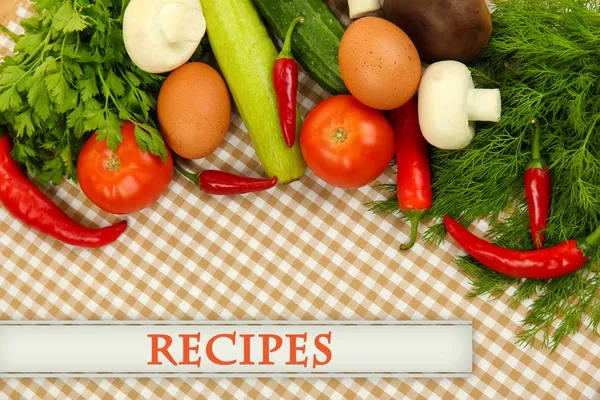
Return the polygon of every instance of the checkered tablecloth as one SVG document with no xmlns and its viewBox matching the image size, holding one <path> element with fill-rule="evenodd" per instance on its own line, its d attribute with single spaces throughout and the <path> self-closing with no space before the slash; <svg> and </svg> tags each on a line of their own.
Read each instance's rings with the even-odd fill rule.
<svg viewBox="0 0 600 400">
<path fill-rule="evenodd" d="M 314 319 L 321 320 L 378 319 L 472 319 L 474 328 L 474 374 L 470 379 L 276 380 L 177 380 L 173 379 L 81 380 L 49 380 L 13 379 L 0 382 L 0 398 L 74 398 L 93 399 L 116 398 L 247 398 L 352 399 L 357 398 L 458 399 L 596 399 L 600 398 L 600 339 L 585 331 L 565 340 L 556 352 L 516 347 L 514 337 L 526 312 L 526 304 L 513 311 L 504 298 L 497 300 L 467 297 L 470 283 L 451 261 L 458 251 L 449 241 L 439 247 L 424 247 L 418 244 L 409 253 L 399 253 L 398 244 L 407 239 L 408 225 L 394 217 L 382 218 L 366 212 L 363 203 L 384 197 L 373 188 L 345 191 L 329 187 L 309 173 L 300 181 L 267 193 L 231 198 L 219 198 L 200 193 L 191 183 L 177 175 L 165 196 L 153 207 L 128 217 L 130 226 L 125 237 L 113 246 L 93 251 L 71 248 L 33 232 L 0 209 L 0 318 L 7 320 L 85 320 L 89 319 L 148 320 Z M 254 176 L 262 172 L 239 116 L 235 113 L 226 143 L 212 156 L 187 168 L 220 168 Z M 95 207 L 77 187 L 66 182 L 58 188 L 42 188 L 52 199 L 77 219 L 94 227 L 119 220 Z M 327 95 L 313 82 L 302 74 L 300 104 L 304 114 Z M 27 3 L 2 16 L 3 7 L 17 0 L 1 0 L 0 22 L 19 32 L 18 20 L 29 13 Z M 0 56 L 10 50 L 12 42 L 0 35 Z M 331 1 L 341 15 L 345 10 L 341 1 Z M 378 181 L 392 182 L 392 170 Z"/>
</svg>

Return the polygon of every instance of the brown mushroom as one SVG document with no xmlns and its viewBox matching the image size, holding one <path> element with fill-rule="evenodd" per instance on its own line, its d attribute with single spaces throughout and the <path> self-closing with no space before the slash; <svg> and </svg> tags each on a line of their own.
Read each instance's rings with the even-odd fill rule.
<svg viewBox="0 0 600 400">
<path fill-rule="evenodd" d="M 431 63 L 446 60 L 453 60 L 465 63 L 472 61 L 484 50 L 490 38 L 492 30 L 491 14 L 485 0 L 385 0 L 383 5 L 384 17 L 398 26 L 407 33 L 417 47 L 422 60 Z"/>
</svg>

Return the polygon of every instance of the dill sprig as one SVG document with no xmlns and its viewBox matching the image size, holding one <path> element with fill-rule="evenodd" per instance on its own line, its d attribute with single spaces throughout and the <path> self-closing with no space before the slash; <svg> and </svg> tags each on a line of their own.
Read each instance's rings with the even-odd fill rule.
<svg viewBox="0 0 600 400">
<path fill-rule="evenodd" d="M 501 88 L 503 103 L 503 116 L 498 124 L 479 124 L 477 136 L 467 149 L 452 152 L 433 149 L 431 156 L 434 202 L 429 216 L 435 221 L 424 237 L 430 243 L 440 243 L 446 234 L 440 219 L 445 215 L 459 218 L 465 225 L 483 217 L 490 222 L 489 238 L 501 246 L 523 250 L 534 249 L 529 232 L 528 211 L 524 202 L 523 175 L 529 161 L 532 133 L 530 122 L 536 116 L 543 127 L 542 150 L 553 176 L 552 203 L 546 237 L 548 248 L 570 238 L 584 237 L 600 224 L 600 66 L 600 6 L 596 1 L 574 0 L 512 0 L 497 2 L 493 16 L 494 28 L 491 41 L 472 69 L 474 78 L 481 87 Z M 600 321 L 600 275 L 599 258 L 597 253 L 582 270 L 565 277 L 548 281 L 524 280 L 503 276 L 484 267 L 469 256 L 458 258 L 456 263 L 472 282 L 474 296 L 511 297 L 509 303 L 515 307 L 526 301 L 530 311 L 522 322 L 523 330 L 517 334 L 518 343 L 531 346 L 539 340 L 543 346 L 555 349 L 565 337 L 578 332 L 583 324 L 598 336 Z M 371 209 L 396 214 L 398 207 L 393 198 L 386 202 L 370 204 Z"/>
</svg>

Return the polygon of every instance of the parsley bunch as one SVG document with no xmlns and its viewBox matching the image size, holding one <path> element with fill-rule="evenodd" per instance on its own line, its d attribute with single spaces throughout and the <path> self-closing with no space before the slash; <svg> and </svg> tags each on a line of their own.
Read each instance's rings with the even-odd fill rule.
<svg viewBox="0 0 600 400">
<path fill-rule="evenodd" d="M 445 230 L 440 218 L 446 215 L 460 218 L 465 225 L 479 218 L 487 219 L 491 227 L 487 237 L 500 246 L 521 250 L 534 249 L 529 232 L 529 221 L 523 186 L 523 175 L 531 156 L 532 129 L 530 121 L 535 117 L 541 121 L 543 155 L 553 176 L 550 217 L 546 235 L 548 248 L 568 239 L 585 237 L 600 225 L 600 62 L 600 3 L 588 0 L 512 0 L 496 2 L 496 10 L 493 15 L 494 28 L 490 43 L 473 68 L 473 76 L 482 87 L 501 88 L 503 100 L 503 116 L 498 124 L 481 124 L 470 147 L 460 151 L 446 151 L 432 149 L 431 161 L 434 198 L 429 217 L 436 221 L 425 236 L 430 243 L 438 243 L 444 239 Z M 529 310 L 518 336 L 519 342 L 531 345 L 539 339 L 543 346 L 555 349 L 564 338 L 577 332 L 585 324 L 593 334 L 600 335 L 600 251 L 581 271 L 558 279 L 548 280 L 522 280 L 502 275 L 488 269 L 469 256 L 458 258 L 457 263 L 473 284 L 473 295 L 487 295 L 504 298 L 514 306 L 525 304 Z M 399 213 L 397 199 L 392 199 L 368 205 L 376 212 Z M 384 189 L 394 194 L 396 185 L 385 185 Z"/>
<path fill-rule="evenodd" d="M 14 144 L 13 157 L 27 168 L 28 172 L 42 182 L 59 184 L 64 176 L 77 181 L 76 160 L 85 141 L 94 131 L 115 152 L 122 139 L 121 120 L 130 120 L 135 126 L 135 136 L 140 149 L 166 159 L 167 151 L 164 141 L 153 120 L 156 107 L 156 95 L 164 78 L 159 75 L 148 74 L 136 67 L 126 54 L 122 30 L 123 14 L 129 0 L 37 0 L 34 5 L 35 15 L 21 21 L 26 33 L 17 38 L 14 56 L 5 58 L 0 68 L 0 124 L 8 129 Z"/>
</svg>

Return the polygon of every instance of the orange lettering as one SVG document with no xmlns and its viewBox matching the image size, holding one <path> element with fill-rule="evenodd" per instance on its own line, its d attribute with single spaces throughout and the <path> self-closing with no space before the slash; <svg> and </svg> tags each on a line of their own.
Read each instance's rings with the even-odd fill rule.
<svg viewBox="0 0 600 400">
<path fill-rule="evenodd" d="M 251 361 L 251 338 L 256 336 L 253 334 L 240 334 L 239 336 L 243 338 L 243 342 L 244 358 L 240 365 L 254 365 L 255 363 Z"/>
<path fill-rule="evenodd" d="M 231 334 L 221 334 L 211 337 L 207 343 L 206 352 L 208 359 L 215 364 L 220 365 L 231 365 L 236 363 L 236 360 L 228 361 L 224 361 L 219 359 L 214 353 L 213 347 L 216 340 L 220 338 L 226 338 L 230 339 L 234 346 L 236 342 L 236 333 L 235 331 Z"/>
<path fill-rule="evenodd" d="M 307 368 L 308 361 L 308 357 L 305 357 L 304 360 L 300 361 L 297 359 L 298 351 L 301 351 L 301 354 L 305 354 L 306 346 L 307 334 L 306 332 L 303 334 L 286 334 L 290 341 L 290 357 L 289 362 L 286 362 L 286 365 L 302 365 Z M 304 346 L 298 346 L 297 340 L 301 338 L 304 342 Z"/>
<path fill-rule="evenodd" d="M 313 357 L 313 370 L 317 366 L 326 365 L 331 361 L 332 357 L 332 353 L 329 347 L 320 341 L 322 338 L 326 339 L 329 345 L 331 344 L 331 338 L 332 332 L 330 331 L 326 334 L 321 334 L 316 336 L 315 341 L 315 345 L 316 349 L 326 356 L 324 361 L 319 361 L 316 354 Z"/>
<path fill-rule="evenodd" d="M 161 334 L 148 334 L 147 336 L 151 338 L 152 353 L 151 362 L 146 363 L 149 365 L 162 365 L 162 362 L 158 361 L 159 353 L 162 353 L 172 365 L 177 365 L 177 363 L 174 359 L 170 353 L 168 349 L 172 344 L 173 340 L 169 335 Z M 163 339 L 165 343 L 162 347 L 159 347 L 159 339 Z"/>
<path fill-rule="evenodd" d="M 195 338 L 198 344 L 200 341 L 200 331 L 196 334 L 180 334 L 179 337 L 181 337 L 183 342 L 183 360 L 179 365 L 195 365 L 200 367 L 201 363 L 201 358 L 198 356 L 197 360 L 193 361 L 191 359 L 191 352 L 194 351 L 199 356 L 199 345 L 191 346 L 191 339 Z"/>
<path fill-rule="evenodd" d="M 263 355 L 262 360 L 258 365 L 274 365 L 274 362 L 270 361 L 270 354 L 278 350 L 282 347 L 283 341 L 282 337 L 278 335 L 270 334 L 259 334 L 258 336 L 262 338 L 263 344 Z M 270 338 L 275 340 L 274 346 L 271 348 L 269 344 Z"/>
</svg>

